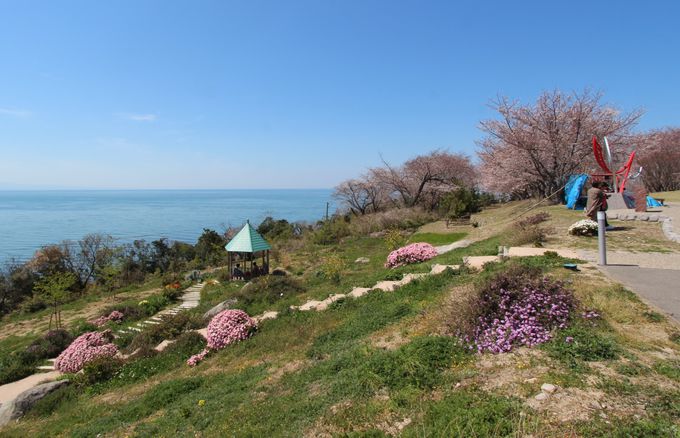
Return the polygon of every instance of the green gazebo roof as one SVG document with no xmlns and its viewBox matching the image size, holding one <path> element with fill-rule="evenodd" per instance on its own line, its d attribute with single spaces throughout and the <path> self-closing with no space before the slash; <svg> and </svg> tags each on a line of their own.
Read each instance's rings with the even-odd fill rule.
<svg viewBox="0 0 680 438">
<path fill-rule="evenodd" d="M 252 253 L 271 249 L 271 247 L 261 235 L 247 222 L 243 228 L 237 233 L 225 247 L 228 252 L 237 252 Z"/>
</svg>

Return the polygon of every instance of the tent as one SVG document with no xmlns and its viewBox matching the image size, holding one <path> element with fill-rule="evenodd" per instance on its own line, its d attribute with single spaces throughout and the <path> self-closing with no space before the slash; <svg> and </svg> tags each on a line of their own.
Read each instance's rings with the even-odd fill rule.
<svg viewBox="0 0 680 438">
<path fill-rule="evenodd" d="M 570 177 L 565 187 L 565 199 L 567 208 L 572 209 L 576 209 L 578 201 L 581 196 L 581 192 L 589 177 L 587 174 L 578 174 L 570 176 Z"/>
</svg>

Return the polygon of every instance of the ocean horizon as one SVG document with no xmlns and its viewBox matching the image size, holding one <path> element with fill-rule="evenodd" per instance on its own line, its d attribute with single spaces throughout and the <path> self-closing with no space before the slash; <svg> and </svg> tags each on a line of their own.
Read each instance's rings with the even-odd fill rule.
<svg viewBox="0 0 680 438">
<path fill-rule="evenodd" d="M 248 220 L 257 225 L 267 216 L 292 221 L 314 222 L 325 217 L 327 201 L 331 215 L 335 210 L 331 189 L 200 189 L 166 190 L 162 189 L 124 190 L 91 189 L 83 190 L 69 190 L 65 189 L 43 190 L 0 190 L 0 263 L 4 264 L 13 259 L 20 261 L 27 260 L 42 246 L 68 240 L 77 240 L 90 233 L 100 233 L 112 235 L 117 243 L 128 243 L 141 238 L 148 241 L 164 238 L 174 241 L 194 243 L 206 227 L 220 232 L 231 226 L 238 226 Z"/>
</svg>

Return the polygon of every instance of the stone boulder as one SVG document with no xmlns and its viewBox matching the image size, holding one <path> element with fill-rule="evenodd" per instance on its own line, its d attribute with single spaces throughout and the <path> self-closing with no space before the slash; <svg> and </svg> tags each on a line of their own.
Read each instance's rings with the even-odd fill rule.
<svg viewBox="0 0 680 438">
<path fill-rule="evenodd" d="M 69 380 L 65 379 L 41 384 L 27 390 L 21 393 L 13 400 L 7 402 L 0 406 L 0 427 L 12 421 L 19 419 L 35 405 L 41 399 L 60 388 L 69 384 Z"/>
<path fill-rule="evenodd" d="M 278 276 L 291 276 L 291 273 L 284 269 L 285 268 L 277 267 L 271 273 L 271 275 Z"/>
<path fill-rule="evenodd" d="M 237 301 L 235 298 L 231 298 L 224 301 L 218 304 L 203 314 L 205 319 L 210 319 L 222 311 L 230 309 Z"/>
<path fill-rule="evenodd" d="M 355 263 L 365 264 L 370 262 L 370 259 L 366 257 L 360 257 L 355 260 Z"/>
</svg>

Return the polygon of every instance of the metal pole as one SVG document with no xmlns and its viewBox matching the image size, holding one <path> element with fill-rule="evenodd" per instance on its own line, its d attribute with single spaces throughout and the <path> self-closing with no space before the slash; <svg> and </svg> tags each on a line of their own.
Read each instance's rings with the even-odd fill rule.
<svg viewBox="0 0 680 438">
<path fill-rule="evenodd" d="M 599 260 L 599 266 L 607 266 L 606 247 L 606 239 L 605 235 L 606 225 L 606 213 L 603 211 L 597 211 L 598 233 Z"/>
</svg>

